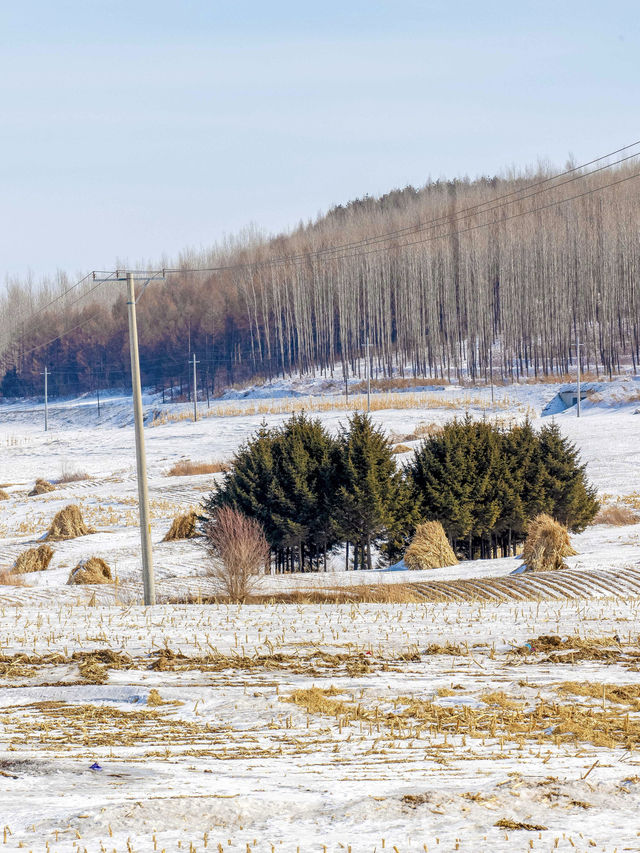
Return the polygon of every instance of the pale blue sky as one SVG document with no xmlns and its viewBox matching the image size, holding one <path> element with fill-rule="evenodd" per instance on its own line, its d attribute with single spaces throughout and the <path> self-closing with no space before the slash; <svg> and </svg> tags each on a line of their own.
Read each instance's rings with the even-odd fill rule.
<svg viewBox="0 0 640 853">
<path fill-rule="evenodd" d="M 433 178 L 496 173 L 509 167 L 531 165 L 540 157 L 562 166 L 571 152 L 579 162 L 640 138 L 640 9 L 637 0 L 604 4 L 587 0 L 450 2 L 407 0 L 319 0 L 315 2 L 229 0 L 0 0 L 0 275 L 43 275 L 62 268 L 72 273 L 113 266 L 116 260 L 175 256 L 182 248 L 206 246 L 252 222 L 271 233 L 312 217 L 336 203 Z"/>
</svg>

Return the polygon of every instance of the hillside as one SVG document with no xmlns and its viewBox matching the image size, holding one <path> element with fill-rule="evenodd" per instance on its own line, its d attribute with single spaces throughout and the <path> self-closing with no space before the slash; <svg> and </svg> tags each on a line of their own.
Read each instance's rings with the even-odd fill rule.
<svg viewBox="0 0 640 853">
<path fill-rule="evenodd" d="M 580 334 L 582 369 L 609 375 L 627 364 L 635 370 L 640 352 L 640 296 L 635 285 L 640 267 L 640 199 L 635 166 L 621 161 L 618 166 L 569 171 L 556 178 L 544 170 L 502 178 L 432 182 L 417 190 L 411 187 L 341 205 L 291 232 L 267 240 L 251 232 L 207 252 L 185 255 L 176 262 L 177 270 L 146 289 L 138 314 L 143 382 L 157 388 L 189 389 L 189 355 L 197 354 L 202 392 L 215 393 L 235 381 L 303 372 L 362 374 L 367 338 L 376 374 L 478 380 L 491 370 L 496 380 L 567 373 L 575 364 L 577 338 Z M 13 282 L 0 302 L 0 390 L 5 397 L 35 393 L 41 388 L 44 364 L 51 370 L 50 392 L 63 394 L 128 384 L 129 361 L 124 286 L 113 282 L 97 286 L 91 279 L 45 308 L 70 282 L 62 276 L 41 290 L 26 282 Z M 200 267 L 225 267 L 214 272 L 187 272 Z"/>
</svg>

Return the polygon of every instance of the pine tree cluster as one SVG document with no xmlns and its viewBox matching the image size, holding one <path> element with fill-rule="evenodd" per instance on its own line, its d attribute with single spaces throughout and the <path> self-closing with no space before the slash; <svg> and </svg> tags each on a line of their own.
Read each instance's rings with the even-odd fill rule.
<svg viewBox="0 0 640 853">
<path fill-rule="evenodd" d="M 221 485 L 206 501 L 205 512 L 210 520 L 220 506 L 231 506 L 261 523 L 270 546 L 276 571 L 326 570 L 327 554 L 346 543 L 346 564 L 356 569 L 373 567 L 372 550 L 377 547 L 386 561 L 399 559 L 420 522 L 441 521 L 455 553 L 468 559 L 512 554 L 525 538 L 528 522 L 544 511 L 574 531 L 581 531 L 597 513 L 598 504 L 576 450 L 553 423 L 536 432 L 529 422 L 506 429 L 486 422 L 475 422 L 469 417 L 447 423 L 442 432 L 424 439 L 407 465 L 399 469 L 387 436 L 366 414 L 354 413 L 335 438 L 316 420 L 297 414 L 280 427 L 269 429 L 265 424 L 237 453 Z"/>
</svg>

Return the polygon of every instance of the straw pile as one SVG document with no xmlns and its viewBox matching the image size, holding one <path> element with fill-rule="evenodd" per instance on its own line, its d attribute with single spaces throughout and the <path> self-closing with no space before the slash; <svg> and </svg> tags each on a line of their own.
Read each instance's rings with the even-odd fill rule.
<svg viewBox="0 0 640 853">
<path fill-rule="evenodd" d="M 527 571 L 546 571 L 566 568 L 564 558 L 578 553 L 571 546 L 568 532 L 566 528 L 548 515 L 543 513 L 537 516 L 529 525 L 527 538 L 524 544 L 522 559 Z"/>
<path fill-rule="evenodd" d="M 37 478 L 35 484 L 33 488 L 28 494 L 28 496 L 36 496 L 50 492 L 54 491 L 56 487 L 50 482 L 40 478 Z"/>
<path fill-rule="evenodd" d="M 7 492 L 1 489 L 0 490 L 0 501 L 3 500 L 8 500 L 10 496 Z"/>
<path fill-rule="evenodd" d="M 13 568 L 14 574 L 21 574 L 39 571 L 43 571 L 47 569 L 54 553 L 53 549 L 47 545 L 40 545 L 39 547 L 30 549 L 20 554 L 17 558 Z"/>
<path fill-rule="evenodd" d="M 77 505 L 70 504 L 66 506 L 55 515 L 48 532 L 45 538 L 52 541 L 70 539 L 96 532 L 84 523 L 80 509 Z"/>
<path fill-rule="evenodd" d="M 183 515 L 180 515 L 175 517 L 169 530 L 162 541 L 170 541 L 195 538 L 199 535 L 197 528 L 198 516 L 193 510 Z"/>
<path fill-rule="evenodd" d="M 70 573 L 67 583 L 68 585 L 83 584 L 105 584 L 110 582 L 112 578 L 110 569 L 108 565 L 103 559 L 96 557 L 92 557 L 81 561 Z"/>
<path fill-rule="evenodd" d="M 449 543 L 441 523 L 436 521 L 429 521 L 418 526 L 412 541 L 405 554 L 404 561 L 408 569 L 416 570 L 437 568 L 456 565 L 458 561 Z"/>
</svg>

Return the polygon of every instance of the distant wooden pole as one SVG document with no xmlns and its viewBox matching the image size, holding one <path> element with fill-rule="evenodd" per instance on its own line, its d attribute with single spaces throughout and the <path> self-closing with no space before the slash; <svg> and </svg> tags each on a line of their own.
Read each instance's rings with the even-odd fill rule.
<svg viewBox="0 0 640 853">
<path fill-rule="evenodd" d="M 577 417 L 579 418 L 581 415 L 581 376 L 580 353 L 580 336 L 578 332 L 577 337 L 576 347 L 577 351 Z"/>
</svg>

